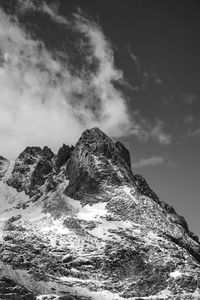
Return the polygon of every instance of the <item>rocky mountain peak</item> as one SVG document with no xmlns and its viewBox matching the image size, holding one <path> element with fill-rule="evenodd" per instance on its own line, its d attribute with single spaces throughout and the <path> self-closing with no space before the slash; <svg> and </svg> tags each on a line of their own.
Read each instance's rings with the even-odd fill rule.
<svg viewBox="0 0 200 300">
<path fill-rule="evenodd" d="M 24 151 L 20 154 L 14 163 L 11 173 L 9 177 L 6 182 L 10 186 L 15 188 L 19 192 L 24 191 L 28 195 L 32 197 L 35 196 L 37 199 L 41 195 L 40 188 L 46 182 L 47 178 L 53 170 L 53 164 L 54 154 L 51 149 L 46 146 L 44 148 L 38 147 L 26 147 Z"/>
<path fill-rule="evenodd" d="M 121 142 L 114 142 L 97 127 L 84 131 L 74 148 L 63 144 L 56 155 L 47 147 L 27 147 L 13 163 L 0 156 L 0 215 L 3 219 L 0 223 L 0 266 L 1 270 L 0 283 L 0 299 L 83 299 L 88 300 L 107 299 L 200 299 L 194 295 L 200 296 L 200 244 L 198 238 L 190 231 L 184 218 L 178 215 L 172 207 L 163 201 L 153 192 L 144 178 L 140 175 L 132 173 L 129 152 Z"/>
<path fill-rule="evenodd" d="M 19 160 L 23 160 L 27 158 L 35 158 L 41 155 L 42 153 L 42 149 L 39 147 L 26 147 L 19 155 L 17 159 Z M 30 163 L 26 161 L 25 161 L 25 163 Z M 30 162 L 31 164 L 31 161 Z"/>
<path fill-rule="evenodd" d="M 26 147 L 24 151 L 21 152 L 17 159 L 22 161 L 23 159 L 25 164 L 27 163 L 28 164 L 32 162 L 36 159 L 41 156 L 42 157 L 51 158 L 49 159 L 53 158 L 54 154 L 51 150 L 51 149 L 46 146 L 42 149 L 43 148 L 36 146 L 32 146 L 34 147 Z M 29 160 L 30 158 L 30 162 Z"/>
<path fill-rule="evenodd" d="M 87 155 L 88 152 L 92 153 L 97 156 L 101 156 L 99 155 L 105 156 L 108 160 L 110 159 L 114 163 L 119 162 L 125 166 L 131 168 L 130 157 L 129 151 L 126 149 L 124 145 L 119 142 L 114 143 L 111 138 L 110 138 L 103 132 L 98 128 L 96 126 L 95 128 L 89 129 L 83 132 L 82 136 L 81 137 L 76 145 L 77 148 L 84 148 L 84 155 Z"/>
<path fill-rule="evenodd" d="M 134 178 L 131 169 L 130 157 L 129 152 L 120 142 L 115 143 L 104 133 L 98 128 L 92 128 L 84 131 L 81 137 L 75 146 L 68 163 L 67 168 L 67 174 L 69 174 L 69 184 L 66 190 L 67 195 L 76 199 L 82 199 L 91 194 L 94 199 L 94 194 L 95 194 L 104 188 L 105 184 L 112 186 L 128 183 L 132 183 Z"/>
</svg>

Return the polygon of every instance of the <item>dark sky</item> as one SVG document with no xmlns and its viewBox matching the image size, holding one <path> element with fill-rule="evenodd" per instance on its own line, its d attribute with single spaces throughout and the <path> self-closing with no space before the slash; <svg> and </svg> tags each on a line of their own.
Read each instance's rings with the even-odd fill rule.
<svg viewBox="0 0 200 300">
<path fill-rule="evenodd" d="M 161 199 L 174 206 L 177 212 L 185 217 L 191 230 L 200 237 L 200 221 L 199 217 L 200 207 L 199 191 L 200 179 L 200 161 L 199 157 L 200 149 L 200 1 L 194 0 L 99 0 L 53 0 L 46 1 L 51 8 L 55 7 L 56 14 L 61 15 L 69 21 L 73 13 L 82 14 L 92 22 L 99 25 L 100 31 L 95 33 L 102 32 L 112 49 L 115 68 L 123 71 L 123 80 L 112 83 L 124 96 L 130 117 L 136 124 L 132 127 L 136 130 L 139 123 L 140 128 L 137 133 L 130 130 L 121 140 L 130 149 L 134 173 L 141 173 Z M 66 63 L 63 53 L 68 52 L 67 62 L 71 73 L 82 74 L 89 78 L 88 73 L 94 72 L 97 67 L 96 61 L 93 59 L 88 63 L 90 49 L 87 42 L 80 34 L 81 28 L 77 31 L 67 26 L 56 17 L 32 8 L 43 2 L 38 0 L 23 1 L 17 0 L 0 0 L 0 4 L 7 13 L 13 15 L 17 3 L 29 3 L 30 9 L 18 15 L 19 22 L 28 30 L 34 38 L 42 40 L 49 51 L 60 56 L 59 59 Z M 97 102 L 93 96 L 93 91 L 87 86 L 87 96 L 92 94 L 90 102 L 84 104 L 84 109 L 89 106 L 90 117 L 95 115 Z M 25 141 L 16 147 L 16 152 L 26 144 L 32 145 L 29 131 L 24 131 Z M 55 114 L 47 114 L 49 121 L 46 127 L 51 126 Z M 26 121 L 19 126 L 18 133 L 26 128 Z M 26 40 L 23 52 L 32 47 Z M 66 128 L 56 141 L 60 144 Z M 54 128 L 46 129 L 47 135 L 51 135 Z M 31 69 L 32 78 L 36 73 L 36 67 Z M 45 80 L 40 68 L 39 79 Z M 79 104 L 80 94 L 74 98 Z M 39 143 L 44 140 L 44 136 L 39 137 Z M 39 122 L 39 129 L 45 124 Z M 112 75 L 108 87 L 111 88 Z M 75 41 L 79 39 L 79 48 Z M 31 105 L 30 119 L 33 110 Z M 112 121 L 115 114 L 111 113 Z M 9 45 L 7 39 L 5 48 Z M 11 52 L 15 54 L 14 46 Z M 44 114 L 39 110 L 43 119 Z M 83 83 L 88 85 L 88 81 Z M 6 142 L 11 143 L 6 138 Z"/>
<path fill-rule="evenodd" d="M 200 208 L 199 186 L 200 182 L 200 161 L 199 157 L 200 149 L 200 1 L 186 0 L 169 1 L 143 0 L 128 0 L 124 1 L 120 0 L 96 1 L 92 0 L 68 1 L 62 0 L 60 11 L 64 15 L 78 6 L 101 26 L 105 35 L 113 45 L 116 65 L 122 70 L 127 81 L 133 89 L 128 87 L 124 90 L 128 97 L 130 110 L 137 110 L 151 123 L 160 120 L 164 125 L 166 130 L 171 137 L 170 144 L 162 145 L 152 141 L 143 142 L 131 136 L 123 140 L 131 151 L 133 165 L 140 160 L 141 164 L 136 165 L 136 171 L 145 176 L 152 187 L 162 199 L 174 206 L 178 213 L 182 214 L 187 220 L 191 229 L 200 236 L 200 220 L 199 216 Z M 134 54 L 136 60 L 132 59 L 130 53 Z"/>
</svg>

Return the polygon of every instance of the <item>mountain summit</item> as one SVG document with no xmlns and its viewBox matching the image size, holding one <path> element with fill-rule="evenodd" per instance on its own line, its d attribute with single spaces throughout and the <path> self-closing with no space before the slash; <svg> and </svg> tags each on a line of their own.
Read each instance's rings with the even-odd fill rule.
<svg viewBox="0 0 200 300">
<path fill-rule="evenodd" d="M 163 201 L 152 191 L 143 177 L 132 172 L 129 152 L 121 142 L 114 142 L 98 128 L 92 128 L 84 132 L 74 147 L 63 144 L 56 155 L 47 147 L 27 147 L 14 162 L 0 156 L 0 266 L 1 270 L 0 285 L 0 299 L 30 300 L 35 299 L 79 299 L 83 300 L 102 299 L 200 299 L 200 244 L 198 238 L 190 231 L 184 218 L 178 215 L 172 207 Z"/>
</svg>

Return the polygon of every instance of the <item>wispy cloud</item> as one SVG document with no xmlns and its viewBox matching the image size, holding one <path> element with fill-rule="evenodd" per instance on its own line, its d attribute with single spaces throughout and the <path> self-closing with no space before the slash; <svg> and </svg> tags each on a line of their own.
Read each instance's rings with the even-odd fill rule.
<svg viewBox="0 0 200 300">
<path fill-rule="evenodd" d="M 52 1 L 48 1 L 48 5 L 46 1 L 42 0 L 38 1 L 30 0 L 17 0 L 17 4 L 16 9 L 19 14 L 21 13 L 22 14 L 27 13 L 25 12 L 30 11 L 39 12 L 37 11 L 43 12 L 47 14 L 52 17 L 53 20 L 64 25 L 69 25 L 69 23 L 67 19 L 58 14 L 59 7 L 60 5 L 60 1 L 58 0 Z"/>
<path fill-rule="evenodd" d="M 193 131 L 192 135 L 196 137 L 200 137 L 200 127 L 198 128 L 197 128 Z"/>
<path fill-rule="evenodd" d="M 165 123 L 162 121 L 160 120 L 156 122 L 154 126 L 153 126 L 151 131 L 150 134 L 154 140 L 159 142 L 161 144 L 165 146 L 170 144 L 172 140 L 172 138 L 171 134 L 166 133 L 165 130 Z"/>
<path fill-rule="evenodd" d="M 22 29 L 17 21 L 14 22 L 0 10 L 0 51 L 1 55 L 0 76 L 0 88 L 1 92 L 0 105 L 0 137 L 1 141 L 0 152 L 10 157 L 16 156 L 26 145 L 36 144 L 43 145 L 47 144 L 56 150 L 62 142 L 74 143 L 80 135 L 83 130 L 89 127 L 97 126 L 113 137 L 118 137 L 127 133 L 131 126 L 126 100 L 121 93 L 113 83 L 119 81 L 123 78 L 123 73 L 115 68 L 114 64 L 112 48 L 98 25 L 79 15 L 74 16 L 73 23 L 63 22 L 63 26 L 73 26 L 80 34 L 84 35 L 90 49 L 87 60 L 96 60 L 96 70 L 85 76 L 85 74 L 74 75 L 69 67 L 50 53 L 42 42 L 31 39 L 27 33 Z M 62 22 L 51 8 L 47 11 L 57 21 Z M 33 9 L 32 4 L 30 0 L 25 9 Z"/>
<path fill-rule="evenodd" d="M 139 60 L 138 58 L 133 52 L 130 48 L 131 47 L 128 47 L 128 51 L 130 56 L 136 67 L 136 68 L 138 75 L 142 75 L 143 73 L 141 69 L 141 65 Z"/>
<path fill-rule="evenodd" d="M 141 141 L 146 142 L 150 140 L 153 140 L 163 146 L 167 146 L 171 144 L 172 140 L 172 135 L 165 130 L 166 125 L 163 121 L 159 120 L 157 120 L 152 123 L 148 122 L 146 119 L 142 118 L 141 114 L 139 112 L 135 112 L 134 115 L 134 120 L 131 122 L 134 122 L 131 131 L 131 133 L 139 138 Z"/>
<path fill-rule="evenodd" d="M 138 91 L 144 90 L 148 90 L 150 85 L 158 85 L 156 86 L 163 84 L 163 80 L 160 77 L 155 70 L 146 70 L 142 65 L 139 59 L 134 53 L 130 47 L 128 47 L 128 51 L 129 55 L 135 66 L 137 73 L 139 79 L 141 83 L 140 86 L 133 86 L 132 89 Z"/>
<path fill-rule="evenodd" d="M 200 122 L 199 118 L 195 117 L 193 114 L 190 114 L 186 115 L 184 119 L 185 123 L 187 126 L 187 127 L 185 131 L 185 136 L 186 140 L 188 138 L 199 138 L 200 136 Z"/>
<path fill-rule="evenodd" d="M 198 100 L 198 96 L 195 94 L 189 93 L 191 94 L 184 94 L 184 97 L 183 97 L 186 103 L 190 105 L 194 103 Z"/>
<path fill-rule="evenodd" d="M 149 158 L 141 158 L 137 163 L 136 161 L 133 165 L 133 168 L 142 168 L 150 166 L 163 165 L 164 163 L 164 158 L 161 156 L 153 156 Z"/>
<path fill-rule="evenodd" d="M 191 114 L 187 114 L 184 118 L 184 122 L 187 124 L 192 124 L 196 121 L 195 120 L 194 116 L 190 113 Z"/>
<path fill-rule="evenodd" d="M 190 129 L 188 130 L 187 137 L 192 138 L 200 138 L 200 125 L 192 129 Z"/>
<path fill-rule="evenodd" d="M 133 168 L 135 168 L 137 169 L 146 167 L 151 166 L 158 166 L 166 165 L 164 166 L 174 167 L 176 166 L 173 162 L 169 161 L 165 158 L 162 156 L 151 156 L 153 157 L 146 158 L 142 158 L 137 162 L 133 163 Z"/>
<path fill-rule="evenodd" d="M 32 37 L 20 24 L 16 17 L 10 17 L 0 10 L 0 88 L 1 92 L 0 105 L 0 154 L 13 158 L 28 145 L 49 145 L 55 152 L 63 142 L 70 144 L 75 143 L 85 129 L 95 126 L 99 127 L 109 135 L 116 138 L 129 134 L 133 134 L 144 141 L 153 139 L 164 145 L 170 144 L 171 137 L 165 133 L 163 122 L 158 122 L 153 125 L 143 118 L 137 118 L 137 113 L 129 112 L 127 99 L 119 88 L 125 82 L 123 72 L 115 66 L 113 51 L 110 43 L 106 38 L 100 26 L 83 15 L 80 11 L 72 16 L 69 20 L 58 14 L 59 1 L 51 5 L 47 5 L 45 1 L 18 0 L 18 14 L 24 14 L 28 11 L 44 13 L 52 20 L 54 25 L 63 31 L 78 34 L 79 38 L 74 46 L 78 51 L 83 63 L 80 69 L 76 70 L 76 65 L 72 66 L 69 62 L 71 58 L 67 48 L 56 50 L 47 49 L 45 42 Z"/>
</svg>

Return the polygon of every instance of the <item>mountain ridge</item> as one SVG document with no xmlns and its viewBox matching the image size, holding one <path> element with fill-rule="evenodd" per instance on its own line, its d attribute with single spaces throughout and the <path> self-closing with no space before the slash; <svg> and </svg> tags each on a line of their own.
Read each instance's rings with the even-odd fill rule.
<svg viewBox="0 0 200 300">
<path fill-rule="evenodd" d="M 114 142 L 98 128 L 85 130 L 75 146 L 63 145 L 55 155 L 48 147 L 27 147 L 13 163 L 0 156 L 0 206 L 2 267 L 4 271 L 0 283 L 0 294 L 3 299 L 32 299 L 23 297 L 27 293 L 31 293 L 33 299 L 67 299 L 58 291 L 62 288 L 70 299 L 115 299 L 134 299 L 141 297 L 140 299 L 176 299 L 190 297 L 198 300 L 200 284 L 200 244 L 198 238 L 190 231 L 184 218 L 178 215 L 172 207 L 161 200 L 151 189 L 143 177 L 132 172 L 129 151 L 119 142 Z M 5 298 L 10 279 L 10 288 L 15 283 L 20 285 L 23 292 L 21 297 L 17 293 L 11 298 Z M 32 285 L 22 278 L 21 272 L 27 272 L 25 277 L 31 279 Z M 14 257 L 15 250 L 19 248 L 19 260 Z M 47 298 L 40 295 L 47 294 Z"/>
</svg>

